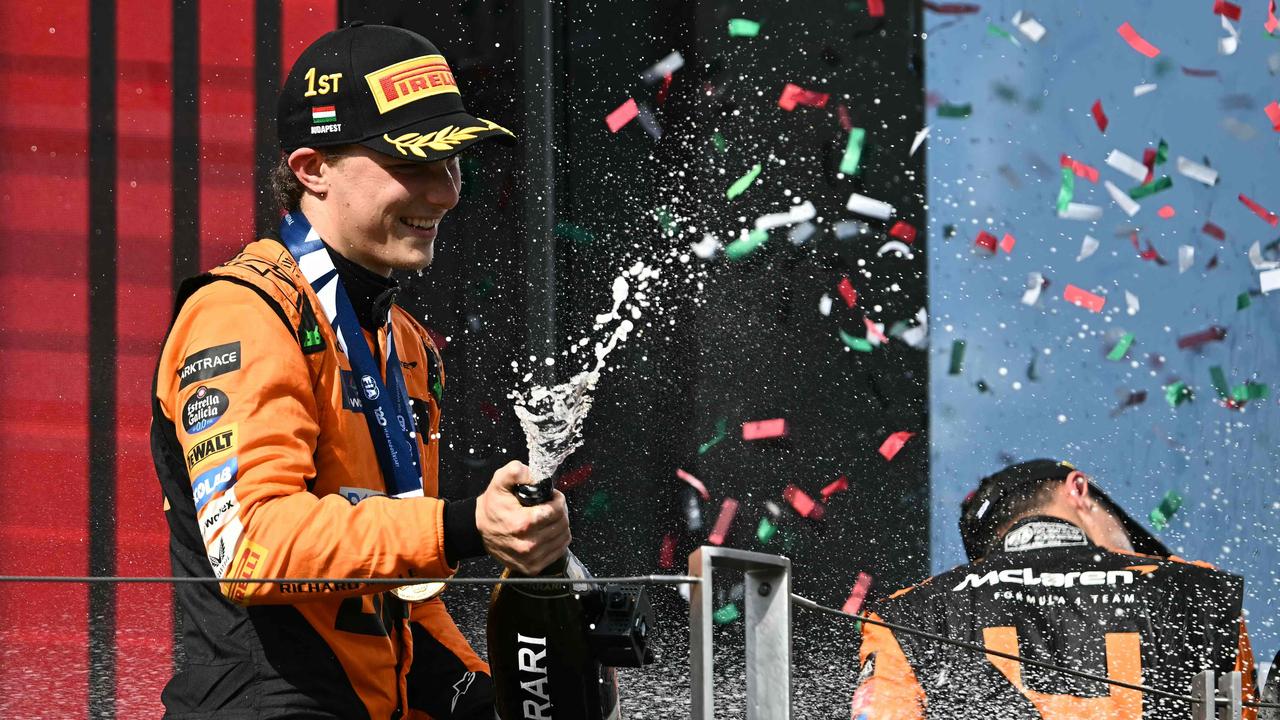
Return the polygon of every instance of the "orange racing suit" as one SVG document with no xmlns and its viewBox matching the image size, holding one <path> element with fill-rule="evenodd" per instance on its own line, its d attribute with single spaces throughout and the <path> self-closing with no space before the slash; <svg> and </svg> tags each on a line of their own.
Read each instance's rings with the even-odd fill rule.
<svg viewBox="0 0 1280 720">
<path fill-rule="evenodd" d="M 424 496 L 388 498 L 368 425 L 360 409 L 361 393 L 319 299 L 284 245 L 267 238 L 251 244 L 233 260 L 183 284 L 155 378 L 151 447 L 164 493 L 175 575 L 225 579 L 229 582 L 177 585 L 187 661 L 162 694 L 170 718 L 462 718 L 462 706 L 473 705 L 466 717 L 491 717 L 492 705 L 480 710 L 490 682 L 487 667 L 463 639 L 439 598 L 406 604 L 381 585 L 360 584 L 360 578 L 445 577 L 454 573 L 444 553 L 444 502 L 436 497 L 440 407 L 444 378 L 439 355 L 426 331 L 407 312 L 392 304 L 387 322 L 363 338 L 383 368 L 392 331 L 415 421 Z M 235 578 L 332 577 L 352 579 L 341 583 L 236 583 Z"/>
</svg>

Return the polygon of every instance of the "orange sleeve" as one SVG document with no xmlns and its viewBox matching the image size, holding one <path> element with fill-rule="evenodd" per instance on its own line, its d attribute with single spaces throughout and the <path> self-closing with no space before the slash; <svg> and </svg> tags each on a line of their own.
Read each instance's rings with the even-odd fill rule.
<svg viewBox="0 0 1280 720">
<path fill-rule="evenodd" d="M 1238 650 L 1234 669 L 1242 674 L 1242 697 L 1247 702 L 1258 702 L 1259 696 L 1256 685 L 1254 657 L 1244 618 L 1242 616 L 1239 622 L 1240 634 L 1239 632 Z M 1258 708 L 1243 707 L 1242 720 L 1256 720 L 1258 716 Z"/>
<path fill-rule="evenodd" d="M 215 574 L 220 578 L 307 577 L 372 578 L 387 577 L 445 577 L 452 574 L 443 553 L 443 502 L 435 498 L 394 499 L 374 496 L 354 505 L 339 495 L 319 497 L 308 491 L 308 481 L 317 477 L 314 455 L 320 430 L 309 368 L 297 342 L 270 306 L 252 290 L 227 282 L 215 282 L 197 292 L 183 307 L 162 352 L 156 391 L 166 419 L 173 421 L 180 407 L 200 391 L 225 393 L 227 407 L 209 428 L 189 434 L 183 421 L 173 422 L 192 486 L 200 532 Z M 281 593 L 274 583 L 222 583 L 222 594 L 238 604 L 296 603 L 305 595 Z M 355 585 L 334 592 L 313 594 L 316 598 L 377 592 L 386 587 Z"/>
<path fill-rule="evenodd" d="M 926 703 L 925 695 L 897 639 L 889 629 L 863 622 L 860 656 L 863 672 L 853 698 L 851 712 L 852 720 L 923 720 Z M 867 616 L 873 620 L 881 620 L 877 614 L 871 613 Z"/>
</svg>

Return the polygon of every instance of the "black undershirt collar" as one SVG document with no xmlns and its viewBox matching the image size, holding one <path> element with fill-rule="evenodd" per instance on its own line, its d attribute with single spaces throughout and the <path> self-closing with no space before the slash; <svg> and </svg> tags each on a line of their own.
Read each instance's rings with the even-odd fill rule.
<svg viewBox="0 0 1280 720">
<path fill-rule="evenodd" d="M 326 243 L 325 247 L 332 260 L 353 307 L 357 318 L 362 328 L 374 334 L 386 324 L 391 306 L 399 289 L 399 284 L 395 279 L 378 274 L 346 258 Z"/>
</svg>

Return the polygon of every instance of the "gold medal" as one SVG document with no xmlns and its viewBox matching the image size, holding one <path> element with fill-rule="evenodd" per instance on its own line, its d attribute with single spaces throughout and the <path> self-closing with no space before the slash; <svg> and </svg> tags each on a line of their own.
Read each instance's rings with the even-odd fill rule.
<svg viewBox="0 0 1280 720">
<path fill-rule="evenodd" d="M 445 583 L 435 582 L 430 582 L 396 587 L 392 591 L 395 596 L 406 602 L 421 602 L 429 599 L 439 594 L 445 587 Z"/>
</svg>

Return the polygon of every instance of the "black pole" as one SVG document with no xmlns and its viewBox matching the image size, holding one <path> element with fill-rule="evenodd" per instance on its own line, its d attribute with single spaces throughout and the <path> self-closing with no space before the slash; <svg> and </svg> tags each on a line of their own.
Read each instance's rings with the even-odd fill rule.
<svg viewBox="0 0 1280 720">
<path fill-rule="evenodd" d="M 255 153 L 254 179 L 255 199 L 254 238 L 260 238 L 274 231 L 280 220 L 280 213 L 268 180 L 280 154 L 276 130 L 276 110 L 281 60 L 281 11 L 280 0 L 255 0 L 255 56 L 254 65 L 255 113 L 254 137 Z"/>
<path fill-rule="evenodd" d="M 89 416 L 88 421 L 88 550 L 90 575 L 113 576 L 116 572 L 116 376 L 117 354 L 116 326 L 117 254 L 116 200 L 117 168 L 116 41 L 115 3 L 90 3 L 88 195 L 89 202 L 88 295 Z M 89 588 L 89 717 L 94 718 L 115 718 L 115 639 L 116 585 L 103 583 Z"/>
<path fill-rule="evenodd" d="M 555 203 L 553 75 L 553 12 L 550 0 L 529 0 L 522 5 L 523 49 L 523 92 L 525 109 L 524 160 L 524 204 L 527 296 L 526 309 L 529 354 L 540 358 L 553 356 L 556 346 L 556 278 Z M 534 374 L 546 383 L 551 377 L 550 368 L 538 362 Z"/>
</svg>

